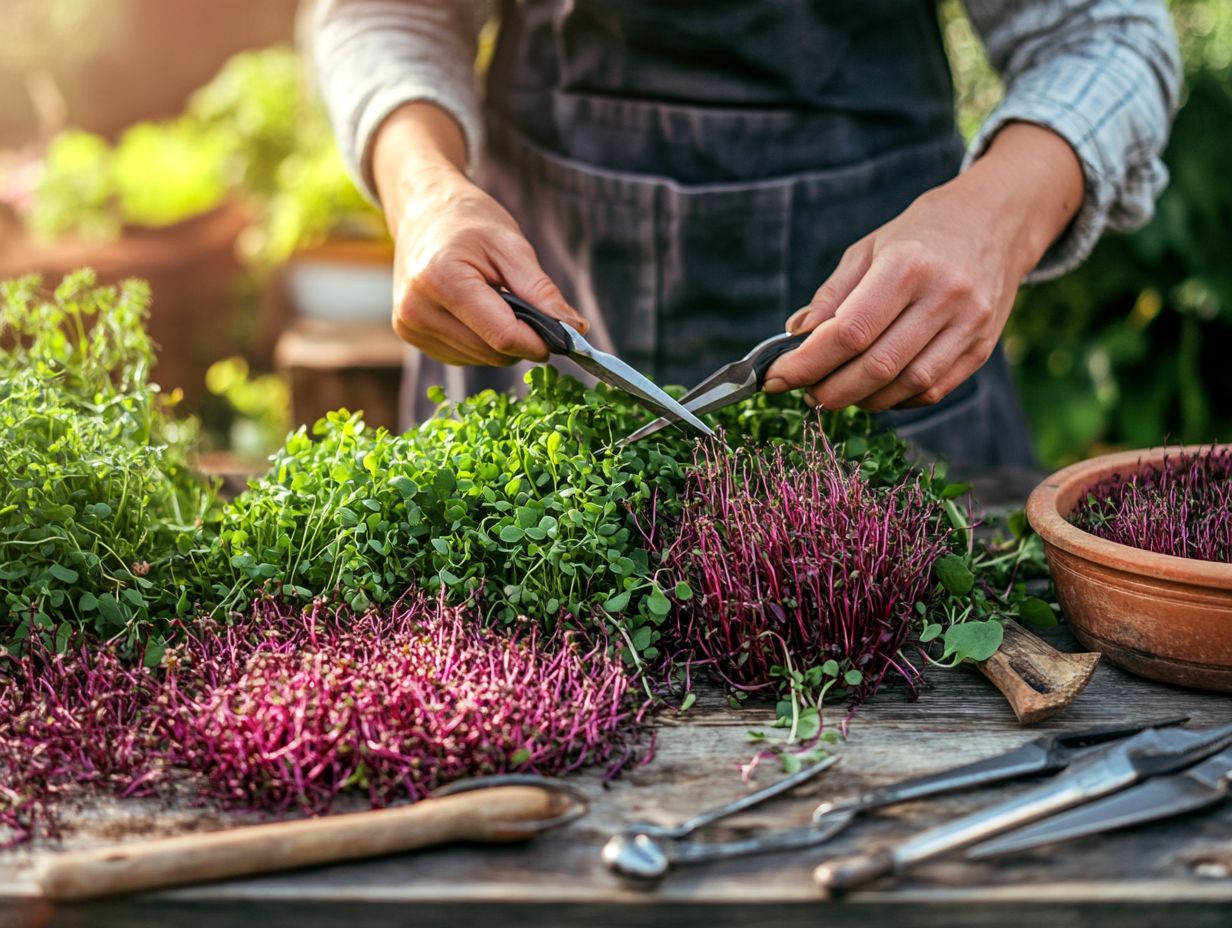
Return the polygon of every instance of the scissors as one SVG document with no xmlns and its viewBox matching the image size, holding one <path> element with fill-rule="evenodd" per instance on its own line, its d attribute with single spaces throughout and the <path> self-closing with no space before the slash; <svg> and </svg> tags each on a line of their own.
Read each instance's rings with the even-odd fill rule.
<svg viewBox="0 0 1232 928">
<path fill-rule="evenodd" d="M 1025 827 L 977 846 L 965 853 L 968 860 L 984 859 L 1173 817 L 1186 814 L 1225 802 L 1232 794 L 1232 748 L 1228 748 L 1181 772 L 1154 778 L 1142 784 Z"/>
<path fill-rule="evenodd" d="M 676 826 L 664 826 L 647 822 L 632 823 L 609 839 L 602 852 L 602 860 L 611 872 L 635 881 L 654 881 L 664 876 L 672 867 L 817 846 L 832 840 L 861 814 L 892 805 L 1027 777 L 1059 772 L 1102 753 L 1111 744 L 1122 743 L 1145 731 L 1170 728 L 1187 721 L 1185 715 L 1044 736 L 1001 755 L 935 773 L 882 786 L 846 800 L 822 803 L 814 810 L 811 825 L 769 832 L 731 841 L 703 841 L 692 839 L 694 831 L 795 789 L 831 767 L 839 758 L 833 755 L 762 790 L 698 814 Z"/>
<path fill-rule="evenodd" d="M 994 805 L 920 833 L 889 848 L 833 859 L 816 868 L 813 875 L 821 890 L 833 893 L 850 891 L 882 877 L 899 873 L 950 851 L 962 849 L 1109 796 L 1153 778 L 1174 774 L 1232 746 L 1232 724 L 1209 729 L 1153 728 L 1075 761 L 1059 776 L 1041 786 Z"/>
<path fill-rule="evenodd" d="M 660 416 L 655 422 L 662 423 L 659 428 L 683 422 L 696 432 L 709 437 L 714 437 L 713 431 L 692 412 L 639 372 L 614 355 L 596 349 L 575 329 L 544 313 L 509 291 L 497 290 L 517 318 L 529 325 L 546 343 L 551 353 L 566 356 L 599 379 L 632 395 L 644 406 Z"/>
<path fill-rule="evenodd" d="M 689 412 L 695 415 L 704 415 L 742 400 L 760 391 L 764 385 L 767 371 L 776 359 L 801 345 L 810 333 L 779 334 L 765 340 L 757 345 L 742 358 L 723 366 L 683 395 L 680 401 Z M 664 416 L 638 429 L 625 438 L 622 444 L 630 444 L 654 434 L 673 423 L 673 419 Z"/>
</svg>

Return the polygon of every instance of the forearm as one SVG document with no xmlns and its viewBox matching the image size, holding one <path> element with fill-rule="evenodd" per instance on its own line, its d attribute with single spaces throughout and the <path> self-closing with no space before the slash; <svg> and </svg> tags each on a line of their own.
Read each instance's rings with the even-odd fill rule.
<svg viewBox="0 0 1232 928">
<path fill-rule="evenodd" d="M 997 133 L 982 156 L 951 183 L 965 193 L 973 209 L 981 213 L 989 233 L 1002 236 L 1020 279 L 1036 267 L 1051 245 L 1062 236 L 1084 201 L 1084 178 L 1081 162 L 1072 147 L 1052 130 L 1028 123 L 1014 122 L 1005 126 Z"/>
<path fill-rule="evenodd" d="M 473 163 L 480 145 L 479 108 L 473 73 L 479 19 L 475 4 L 466 0 L 320 0 L 315 13 L 312 46 L 319 81 L 344 161 L 363 190 L 375 199 L 377 194 L 373 163 L 376 138 L 394 113 L 414 101 L 432 104 L 452 117 L 463 137 L 463 168 Z"/>
<path fill-rule="evenodd" d="M 372 144 L 372 171 L 375 188 L 393 233 L 410 203 L 422 202 L 428 195 L 467 181 L 466 174 L 467 157 L 466 142 L 462 128 L 451 115 L 434 104 L 415 102 L 400 106 L 379 126 Z"/>
<path fill-rule="evenodd" d="M 1106 227 L 1126 232 L 1142 225 L 1152 216 L 1155 200 L 1168 178 L 1161 157 L 1177 98 L 1180 79 L 1179 55 L 1167 8 L 1161 0 L 965 0 L 970 16 L 1006 86 L 1005 97 L 973 140 L 967 162 L 981 159 L 989 143 L 1009 122 L 1020 121 L 1048 127 L 1066 140 L 1079 159 L 1084 177 L 1084 200 L 1066 232 L 1046 252 L 1030 277 L 1040 281 L 1069 271 L 1085 258 Z"/>
</svg>

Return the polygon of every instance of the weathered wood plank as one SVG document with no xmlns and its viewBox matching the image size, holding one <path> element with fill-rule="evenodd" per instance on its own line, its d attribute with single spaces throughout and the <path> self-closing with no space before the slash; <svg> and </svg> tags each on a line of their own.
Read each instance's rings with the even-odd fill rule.
<svg viewBox="0 0 1232 928">
<path fill-rule="evenodd" d="M 952 859 L 935 862 L 896 885 L 883 885 L 840 902 L 819 902 L 810 870 L 825 857 L 896 839 L 1020 787 L 1007 787 L 892 808 L 860 822 L 823 849 L 681 869 L 650 890 L 624 887 L 602 868 L 597 854 L 607 836 L 629 820 L 671 821 L 735 796 L 743 789 L 738 767 L 754 753 L 745 732 L 771 721 L 768 708 L 728 709 L 719 693 L 707 693 L 687 715 L 664 715 L 654 760 L 604 789 L 594 774 L 578 778 L 594 801 L 591 815 L 566 831 L 550 834 L 523 848 L 455 847 L 330 868 L 181 890 L 55 912 L 52 925 L 233 924 L 238 915 L 265 924 L 432 924 L 491 918 L 508 925 L 577 923 L 633 925 L 756 922 L 862 924 L 967 925 L 996 912 L 1029 909 L 1050 924 L 1158 924 L 1166 911 L 1170 925 L 1226 925 L 1232 906 L 1232 879 L 1203 879 L 1188 860 L 1198 852 L 1228 853 L 1232 844 L 1232 804 L 1210 813 L 978 865 Z M 1189 713 L 1198 725 L 1232 721 L 1232 699 L 1152 684 L 1103 665 L 1084 694 L 1065 713 L 1031 730 L 1019 727 L 999 694 L 981 678 L 965 671 L 937 672 L 917 702 L 889 690 L 861 709 L 852 721 L 849 740 L 837 747 L 844 761 L 800 793 L 752 812 L 707 836 L 718 838 L 803 823 L 820 797 L 842 796 L 868 786 L 936 770 L 1012 748 L 1044 731 L 1079 728 L 1117 720 Z M 0 921 L 34 917 L 29 865 L 36 854 L 27 851 L 0 856 Z M 166 819 L 151 819 L 143 808 L 150 832 L 219 825 L 221 819 L 180 810 Z M 83 847 L 122 827 L 122 807 L 79 829 L 71 843 Z M 768 765 L 758 773 L 763 783 L 778 774 Z M 1053 636 L 1060 647 L 1075 647 L 1060 631 Z"/>
</svg>

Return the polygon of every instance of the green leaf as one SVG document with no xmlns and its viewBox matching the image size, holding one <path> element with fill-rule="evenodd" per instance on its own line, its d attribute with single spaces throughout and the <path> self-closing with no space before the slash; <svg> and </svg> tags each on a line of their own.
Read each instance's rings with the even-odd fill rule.
<svg viewBox="0 0 1232 928">
<path fill-rule="evenodd" d="M 623 612 L 628 606 L 632 594 L 627 590 L 610 598 L 602 604 L 602 608 L 608 613 L 617 614 Z"/>
<path fill-rule="evenodd" d="M 656 584 L 647 600 L 647 606 L 652 615 L 662 618 L 671 612 L 671 602 Z"/>
<path fill-rule="evenodd" d="M 79 575 L 77 571 L 57 563 L 49 566 L 49 572 L 57 579 L 64 583 L 74 583 L 79 579 Z"/>
<path fill-rule="evenodd" d="M 943 630 L 943 625 L 936 623 L 929 623 L 920 634 L 919 639 L 923 644 L 933 640 L 939 636 Z"/>
<path fill-rule="evenodd" d="M 1009 529 L 1012 534 L 1015 538 L 1024 538 L 1031 530 L 1025 511 L 1021 510 L 1015 510 L 1009 514 L 1007 521 Z"/>
<path fill-rule="evenodd" d="M 510 757 L 509 762 L 510 766 L 517 767 L 524 765 L 530 760 L 531 753 L 527 748 L 523 747 L 514 752 Z"/>
<path fill-rule="evenodd" d="M 499 534 L 500 539 L 508 544 L 522 540 L 525 534 L 524 530 L 519 525 L 511 524 L 503 527 Z"/>
<path fill-rule="evenodd" d="M 945 485 L 940 492 L 939 497 L 943 500 L 950 500 L 961 496 L 969 492 L 971 488 L 970 483 L 954 483 Z"/>
<path fill-rule="evenodd" d="M 968 543 L 969 532 L 970 528 L 967 515 L 960 510 L 953 500 L 943 500 L 943 506 L 959 543 L 964 546 Z"/>
<path fill-rule="evenodd" d="M 1058 623 L 1057 615 L 1047 602 L 1037 597 L 1028 597 L 1018 604 L 1018 610 L 1020 618 L 1029 625 L 1039 628 L 1055 627 Z"/>
<path fill-rule="evenodd" d="M 696 700 L 696 693 L 690 690 L 685 696 L 678 710 L 679 713 L 687 712 L 694 704 Z"/>
<path fill-rule="evenodd" d="M 150 638 L 147 642 L 144 657 L 144 665 L 148 668 L 155 668 L 160 664 L 164 655 L 166 646 L 164 641 L 160 635 Z"/>
<path fill-rule="evenodd" d="M 844 675 L 844 682 L 849 686 L 857 686 L 863 682 L 863 673 L 857 669 L 849 669 Z"/>
<path fill-rule="evenodd" d="M 125 616 L 119 604 L 116 599 L 109 595 L 105 595 L 97 598 L 97 610 L 108 622 L 114 625 L 123 625 L 125 621 Z"/>
<path fill-rule="evenodd" d="M 693 591 L 690 585 L 684 581 L 679 581 L 674 588 L 674 594 L 677 600 L 684 602 L 693 599 Z"/>
<path fill-rule="evenodd" d="M 976 662 L 986 660 L 996 653 L 1003 639 L 1004 629 L 1000 622 L 993 620 L 964 622 L 951 626 L 945 633 L 944 642 L 945 646 L 942 659 L 953 658 L 957 661 L 971 660 Z"/>
<path fill-rule="evenodd" d="M 949 593 L 961 596 L 969 594 L 974 586 L 974 576 L 962 557 L 952 554 L 946 554 L 937 560 L 934 567 L 938 579 Z"/>
<path fill-rule="evenodd" d="M 801 741 L 810 741 L 816 737 L 820 730 L 821 726 L 820 714 L 815 706 L 810 706 L 799 713 L 796 731 L 796 737 Z"/>
</svg>

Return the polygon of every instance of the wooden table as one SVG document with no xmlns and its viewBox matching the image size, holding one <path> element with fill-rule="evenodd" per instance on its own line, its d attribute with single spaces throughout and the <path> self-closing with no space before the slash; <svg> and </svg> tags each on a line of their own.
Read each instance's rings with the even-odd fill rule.
<svg viewBox="0 0 1232 928">
<path fill-rule="evenodd" d="M 593 774 L 576 779 L 594 800 L 591 814 L 579 823 L 520 848 L 456 847 L 293 874 L 166 892 L 51 912 L 36 900 L 28 874 L 34 850 L 0 854 L 0 925 L 208 926 L 258 924 L 261 928 L 388 925 L 552 926 L 722 925 L 941 926 L 1024 923 L 1042 926 L 1100 925 L 1196 928 L 1232 926 L 1232 877 L 1215 865 L 1194 863 L 1206 854 L 1232 861 L 1232 804 L 1213 812 L 988 863 L 968 864 L 957 857 L 935 862 L 895 884 L 883 884 L 840 901 L 820 900 L 809 873 L 824 857 L 887 841 L 979 805 L 1020 786 L 897 807 L 862 821 L 826 848 L 678 870 L 650 892 L 621 886 L 599 863 L 599 850 L 607 835 L 630 819 L 674 820 L 733 797 L 744 788 L 737 768 L 754 752 L 745 733 L 770 721 L 767 708 L 731 709 L 713 692 L 680 717 L 668 712 L 661 718 L 655 759 L 604 789 Z M 1030 730 L 1019 727 L 999 694 L 981 678 L 964 670 L 933 672 L 918 702 L 886 690 L 856 714 L 839 764 L 800 794 L 747 814 L 734 826 L 712 831 L 714 837 L 744 835 L 751 829 L 804 823 L 819 797 L 832 797 L 1004 751 L 1044 732 L 1186 712 L 1200 725 L 1232 721 L 1232 699 L 1143 682 L 1109 666 L 1101 666 L 1085 693 L 1062 715 Z M 100 813 L 69 842 L 77 846 L 100 843 L 99 834 L 113 834 L 124 811 Z M 145 821 L 151 833 L 201 825 L 191 812 Z M 1057 647 L 1077 649 L 1066 632 L 1051 634 Z M 769 763 L 758 772 L 761 783 L 780 774 Z"/>
</svg>

